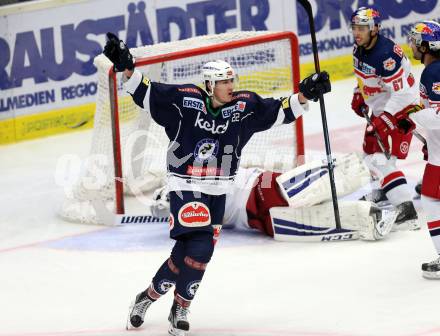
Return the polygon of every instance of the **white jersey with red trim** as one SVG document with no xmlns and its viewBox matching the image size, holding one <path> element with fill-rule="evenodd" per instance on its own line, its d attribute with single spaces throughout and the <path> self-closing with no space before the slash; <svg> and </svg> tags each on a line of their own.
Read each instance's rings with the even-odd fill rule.
<svg viewBox="0 0 440 336">
<path fill-rule="evenodd" d="M 418 103 L 419 99 L 417 89 L 413 75 L 411 73 L 411 65 L 400 46 L 396 44 L 391 40 L 381 35 L 379 35 L 376 43 L 372 49 L 367 50 L 362 47 L 354 46 L 353 57 L 354 71 L 358 81 L 358 85 L 363 95 L 365 102 L 376 117 L 385 111 L 393 115 L 409 105 Z"/>
<path fill-rule="evenodd" d="M 258 176 L 263 173 L 263 170 L 259 168 L 245 168 L 239 167 L 234 183 L 232 192 L 227 194 L 225 208 L 226 210 L 223 219 L 223 226 L 236 226 L 249 228 L 246 207 L 251 190 L 255 186 Z"/>
<path fill-rule="evenodd" d="M 420 82 L 420 97 L 424 109 L 410 115 L 411 119 L 426 130 L 426 136 L 428 152 L 428 162 L 436 166 L 440 166 L 440 59 L 428 65 L 423 71 Z"/>
</svg>

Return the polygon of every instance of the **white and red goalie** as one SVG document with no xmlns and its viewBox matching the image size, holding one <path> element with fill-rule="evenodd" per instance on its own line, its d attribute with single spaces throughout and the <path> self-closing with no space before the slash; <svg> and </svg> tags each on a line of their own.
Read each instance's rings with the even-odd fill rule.
<svg viewBox="0 0 440 336">
<path fill-rule="evenodd" d="M 368 240 L 375 240 L 380 239 L 390 232 L 396 216 L 396 212 L 377 208 L 374 203 L 363 201 L 339 201 L 339 207 L 342 227 L 337 229 L 335 223 L 327 165 L 319 160 L 301 166 L 283 174 L 266 171 L 256 168 L 240 168 L 234 184 L 233 190 L 227 195 L 226 204 L 228 210 L 223 217 L 223 228 L 245 228 L 258 231 L 281 241 L 322 241 L 363 239 Z M 350 194 L 369 183 L 369 171 L 357 154 L 348 154 L 335 159 L 335 178 L 338 197 Z M 167 215 L 166 188 L 156 192 L 156 201 L 152 207 L 152 212 L 161 216 Z"/>
</svg>

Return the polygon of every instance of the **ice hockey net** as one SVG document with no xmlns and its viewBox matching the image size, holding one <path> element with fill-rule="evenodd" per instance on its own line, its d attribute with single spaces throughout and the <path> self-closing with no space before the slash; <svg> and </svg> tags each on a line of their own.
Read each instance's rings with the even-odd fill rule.
<svg viewBox="0 0 440 336">
<path fill-rule="evenodd" d="M 139 194 L 155 188 L 161 184 L 166 173 L 166 150 L 169 142 L 163 129 L 133 103 L 131 96 L 123 90 L 122 75 L 113 73 L 110 61 L 102 54 L 95 58 L 94 63 L 98 70 L 98 89 L 91 149 L 82 173 L 72 191 L 62 206 L 61 216 L 67 220 L 85 223 L 100 223 L 90 203 L 94 200 L 101 199 L 116 213 L 124 213 L 122 189 L 127 194 Z M 238 89 L 252 90 L 264 97 L 283 97 L 297 91 L 299 79 L 299 59 L 297 37 L 291 32 L 263 32 L 237 32 L 204 36 L 130 49 L 136 61 L 136 68 L 145 74 L 150 80 L 176 84 L 191 83 L 202 85 L 201 76 L 201 66 L 211 60 L 222 59 L 229 62 L 239 76 Z M 294 124 L 281 126 L 264 132 L 255 134 L 242 153 L 241 166 L 255 166 L 278 171 L 286 170 L 297 165 L 304 153 L 302 118 Z M 93 186 L 86 184 L 93 180 Z"/>
</svg>

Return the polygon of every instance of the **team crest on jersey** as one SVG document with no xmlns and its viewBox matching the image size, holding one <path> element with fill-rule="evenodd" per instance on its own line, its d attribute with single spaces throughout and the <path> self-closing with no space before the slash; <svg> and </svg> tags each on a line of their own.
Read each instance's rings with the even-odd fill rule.
<svg viewBox="0 0 440 336">
<path fill-rule="evenodd" d="M 194 281 L 189 284 L 188 283 L 187 289 L 187 293 L 190 297 L 194 297 L 199 287 L 200 283 L 200 281 L 198 280 L 196 281 Z"/>
<path fill-rule="evenodd" d="M 440 95 L 440 82 L 434 82 L 432 85 L 432 90 L 435 94 Z"/>
<path fill-rule="evenodd" d="M 211 223 L 211 219 L 209 210 L 205 204 L 200 202 L 192 202 L 186 204 L 182 206 L 178 213 L 179 222 L 182 226 L 189 227 L 200 227 L 209 225 Z"/>
<path fill-rule="evenodd" d="M 164 279 L 160 281 L 158 285 L 160 294 L 166 294 L 175 284 L 176 283 L 170 280 Z"/>
<path fill-rule="evenodd" d="M 203 101 L 199 99 L 190 97 L 184 97 L 183 100 L 183 107 L 187 108 L 191 108 L 202 112 L 207 115 L 207 111 L 205 105 Z"/>
<path fill-rule="evenodd" d="M 384 69 L 391 71 L 395 69 L 396 65 L 396 61 L 392 58 L 391 57 L 387 59 L 383 62 Z"/>
<path fill-rule="evenodd" d="M 210 139 L 211 138 L 206 138 L 201 140 L 197 143 L 193 155 L 194 153 L 195 160 L 200 163 L 207 163 L 213 160 L 216 156 L 218 152 L 219 147 L 219 143 L 218 140 Z"/>
<path fill-rule="evenodd" d="M 246 102 L 240 101 L 238 101 L 235 105 L 223 108 L 221 111 L 222 111 L 222 114 L 223 118 L 228 118 L 230 117 L 232 113 L 237 111 L 242 112 L 244 111 L 246 106 Z"/>
</svg>

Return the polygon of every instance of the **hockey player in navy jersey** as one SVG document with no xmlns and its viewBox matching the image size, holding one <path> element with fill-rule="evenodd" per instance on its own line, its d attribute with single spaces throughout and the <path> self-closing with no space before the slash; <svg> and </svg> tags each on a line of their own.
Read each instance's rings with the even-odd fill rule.
<svg viewBox="0 0 440 336">
<path fill-rule="evenodd" d="M 418 105 L 419 100 L 414 78 L 410 71 L 410 62 L 404 54 L 400 46 L 384 36 L 380 34 L 380 14 L 376 9 L 369 7 L 361 7 L 352 14 L 350 25 L 355 42 L 353 52 L 354 73 L 357 78 L 358 83 L 353 96 L 351 107 L 359 116 L 364 117 L 364 112 L 371 112 L 372 125 L 367 125 L 364 138 L 363 147 L 366 163 L 369 167 L 373 175 L 380 179 L 381 190 L 392 204 L 397 208 L 398 212 L 395 229 L 418 229 L 417 214 L 412 201 L 412 196 L 403 173 L 396 166 L 396 159 L 405 159 L 408 153 L 412 137 L 411 129 L 402 128 L 397 122 L 398 117 Z M 391 155 L 389 160 L 383 153 L 375 136 L 376 131 L 385 147 Z"/>
<path fill-rule="evenodd" d="M 130 309 L 127 328 L 142 326 L 146 309 L 175 285 L 174 300 L 168 319 L 170 323 L 169 334 L 174 335 L 185 335 L 189 328 L 187 317 L 188 308 L 195 295 L 214 250 L 214 241 L 220 230 L 225 207 L 225 194 L 231 190 L 239 163 L 241 151 L 253 134 L 280 124 L 293 122 L 305 112 L 303 106 L 310 100 L 317 100 L 320 95 L 330 91 L 330 81 L 326 72 L 307 77 L 300 84 L 300 93 L 281 99 L 263 98 L 251 91 L 234 91 L 235 71 L 227 62 L 219 60 L 206 63 L 202 70 L 205 91 L 194 84 L 175 85 L 152 82 L 135 69 L 132 56 L 124 43 L 110 33 L 103 53 L 113 62 L 115 71 L 122 71 L 127 79 L 125 86 L 136 104 L 152 116 L 153 121 L 164 127 L 170 142 L 167 154 L 167 174 L 170 202 L 170 236 L 176 241 L 170 256 L 160 267 L 148 288 L 137 295 Z"/>
<path fill-rule="evenodd" d="M 426 213 L 428 228 L 437 253 L 440 256 L 440 23 L 433 21 L 422 21 L 415 24 L 412 28 L 409 34 L 409 41 L 415 59 L 421 60 L 425 67 L 421 75 L 420 84 L 420 96 L 423 109 L 418 111 L 409 111 L 410 119 L 414 121 L 425 130 L 427 145 L 427 162 L 423 178 L 421 192 L 421 199 L 422 205 Z M 440 257 L 433 261 L 422 265 L 422 272 L 425 277 L 440 279 Z"/>
</svg>

